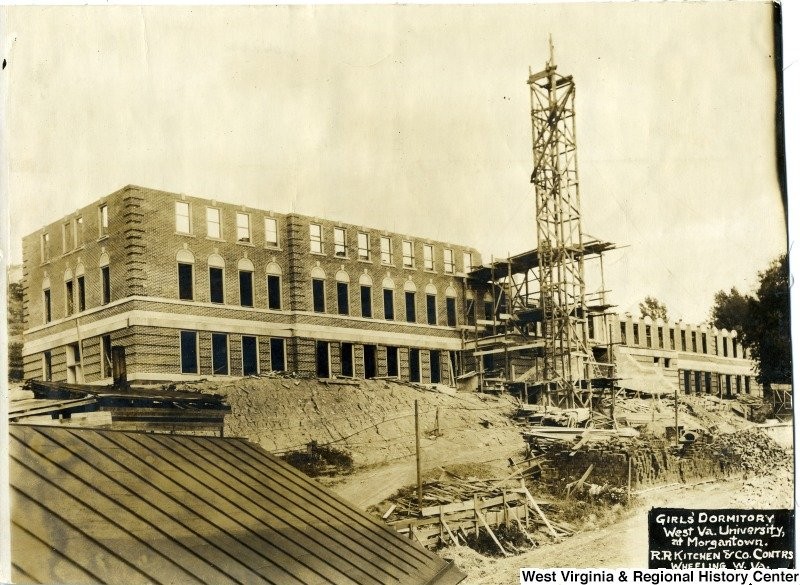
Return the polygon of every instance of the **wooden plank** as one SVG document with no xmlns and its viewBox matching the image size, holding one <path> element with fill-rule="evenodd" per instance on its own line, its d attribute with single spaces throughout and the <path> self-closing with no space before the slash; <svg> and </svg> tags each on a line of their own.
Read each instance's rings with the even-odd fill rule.
<svg viewBox="0 0 800 585">
<path fill-rule="evenodd" d="M 587 469 L 578 481 L 574 483 L 571 490 L 569 490 L 567 495 L 567 499 L 569 499 L 570 495 L 580 488 L 584 483 L 595 466 L 593 462 Z"/>
<path fill-rule="evenodd" d="M 396 504 L 392 504 L 388 509 L 382 516 L 382 519 L 387 519 L 392 513 L 396 508 Z"/>
<path fill-rule="evenodd" d="M 442 517 L 441 522 L 441 523 L 450 537 L 454 543 L 456 547 L 460 547 L 461 546 L 458 539 L 452 532 L 446 521 Z"/>
<path fill-rule="evenodd" d="M 447 514 L 462 511 L 466 511 L 474 509 L 474 500 L 466 500 L 440 506 L 432 506 L 426 507 L 421 510 L 421 516 L 425 517 L 437 515 L 441 512 Z M 481 508 L 501 505 L 504 501 L 503 495 L 485 500 L 481 503 Z M 509 494 L 506 497 L 508 502 L 516 501 L 520 498 L 516 496 L 516 489 L 513 495 Z"/>
<path fill-rule="evenodd" d="M 555 530 L 534 499 L 527 488 L 523 488 L 527 497 L 528 502 L 534 510 L 539 516 L 547 527 L 550 532 L 554 537 L 559 537 Z"/>
<path fill-rule="evenodd" d="M 503 547 L 492 530 L 485 518 L 477 508 L 475 511 L 476 515 L 481 522 L 484 526 L 492 539 L 498 547 L 501 552 L 504 556 L 511 556 Z"/>
</svg>

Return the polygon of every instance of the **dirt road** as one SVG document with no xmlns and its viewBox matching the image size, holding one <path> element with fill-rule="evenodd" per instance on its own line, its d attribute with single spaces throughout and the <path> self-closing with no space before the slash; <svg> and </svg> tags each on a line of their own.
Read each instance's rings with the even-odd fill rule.
<svg viewBox="0 0 800 585">
<path fill-rule="evenodd" d="M 789 508 L 793 506 L 793 477 L 791 468 L 783 464 L 771 474 L 747 479 L 719 480 L 691 485 L 666 486 L 640 494 L 641 502 L 623 521 L 599 529 L 577 534 L 558 543 L 544 546 L 519 556 L 506 559 L 488 559 L 471 550 L 451 548 L 439 552 L 443 557 L 453 559 L 469 576 L 463 585 L 500 585 L 519 583 L 519 567 L 549 567 L 603 567 L 607 568 L 628 567 L 643 568 L 647 566 L 647 512 L 651 507 L 717 508 Z"/>
</svg>

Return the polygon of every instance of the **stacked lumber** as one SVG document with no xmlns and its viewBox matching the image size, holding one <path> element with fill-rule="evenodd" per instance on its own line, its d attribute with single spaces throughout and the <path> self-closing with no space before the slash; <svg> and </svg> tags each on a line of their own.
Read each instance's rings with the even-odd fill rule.
<svg viewBox="0 0 800 585">
<path fill-rule="evenodd" d="M 551 520 L 548 516 L 553 510 L 553 503 L 533 498 L 521 477 L 537 469 L 537 464 L 529 462 L 507 476 L 499 478 L 464 478 L 447 473 L 441 479 L 423 485 L 422 508 L 418 504 L 416 490 L 404 490 L 391 500 L 386 510 L 381 514 L 384 520 L 398 531 L 431 548 L 441 545 L 472 545 L 488 536 L 493 551 L 504 556 L 520 552 L 523 545 L 528 548 L 546 540 L 560 539 L 573 533 L 574 528 L 566 523 Z"/>
</svg>

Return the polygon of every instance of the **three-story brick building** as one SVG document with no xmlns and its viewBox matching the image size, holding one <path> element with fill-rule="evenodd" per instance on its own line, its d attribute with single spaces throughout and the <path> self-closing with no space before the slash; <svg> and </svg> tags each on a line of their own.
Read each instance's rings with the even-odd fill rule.
<svg viewBox="0 0 800 585">
<path fill-rule="evenodd" d="M 405 380 L 434 383 L 451 381 L 462 344 L 461 328 L 464 324 L 464 274 L 481 259 L 473 248 L 295 214 L 284 214 L 129 185 L 23 238 L 26 378 L 109 383 L 115 365 L 123 366 L 129 380 L 176 380 L 210 376 L 242 376 L 267 371 L 290 371 L 326 377 L 337 375 L 360 377 L 396 376 Z"/>
</svg>

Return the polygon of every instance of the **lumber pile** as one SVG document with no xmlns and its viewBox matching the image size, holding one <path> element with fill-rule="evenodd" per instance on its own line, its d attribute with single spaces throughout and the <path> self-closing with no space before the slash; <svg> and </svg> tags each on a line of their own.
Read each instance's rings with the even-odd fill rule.
<svg viewBox="0 0 800 585">
<path fill-rule="evenodd" d="M 570 535 L 575 531 L 571 525 L 549 518 L 554 503 L 534 498 L 521 477 L 535 470 L 538 466 L 529 462 L 507 476 L 499 478 L 464 478 L 446 473 L 440 480 L 426 483 L 423 487 L 422 507 L 418 506 L 416 490 L 406 489 L 398 494 L 378 512 L 391 527 L 430 548 L 445 545 L 489 547 L 485 552 L 508 556 L 544 542 Z"/>
</svg>

